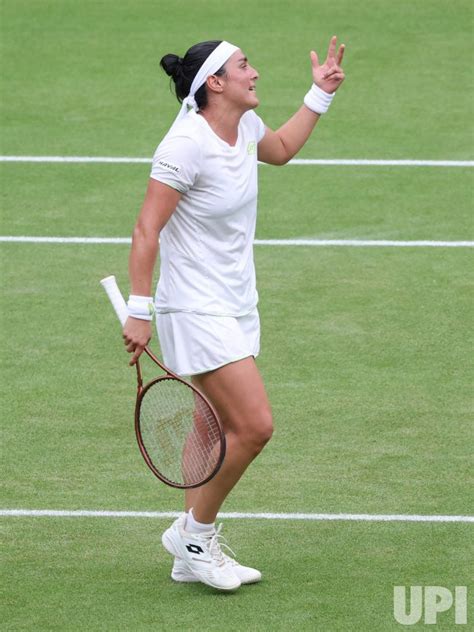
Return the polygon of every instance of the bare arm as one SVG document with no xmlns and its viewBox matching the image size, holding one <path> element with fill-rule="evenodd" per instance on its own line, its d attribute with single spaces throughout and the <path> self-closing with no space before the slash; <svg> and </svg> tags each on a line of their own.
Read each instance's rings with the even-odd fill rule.
<svg viewBox="0 0 474 632">
<path fill-rule="evenodd" d="M 181 196 L 179 192 L 167 185 L 150 178 L 144 202 L 133 232 L 132 245 L 129 260 L 129 274 L 132 294 L 143 296 L 152 296 L 153 273 L 158 251 L 159 234 L 176 208 Z M 123 337 L 128 352 L 134 354 L 129 364 L 135 364 L 151 337 L 151 322 L 130 317 L 125 324 L 123 331 Z"/>
<path fill-rule="evenodd" d="M 258 145 L 258 159 L 263 162 L 275 165 L 283 165 L 296 155 L 306 142 L 319 119 L 320 115 L 313 112 L 303 105 L 285 124 L 276 131 L 274 131 L 267 127 L 265 135 Z"/>
<path fill-rule="evenodd" d="M 276 131 L 267 128 L 264 136 L 258 145 L 258 159 L 269 164 L 281 165 L 285 164 L 298 153 L 309 137 L 319 119 L 320 115 L 311 110 L 304 104 L 285 124 Z M 319 65 L 318 57 L 315 51 L 311 51 L 310 55 L 312 66 L 313 81 L 320 88 L 329 94 L 336 91 L 345 78 L 341 65 L 344 53 L 344 45 L 340 46 L 336 56 L 336 36 L 331 38 L 326 60 L 323 65 Z"/>
</svg>

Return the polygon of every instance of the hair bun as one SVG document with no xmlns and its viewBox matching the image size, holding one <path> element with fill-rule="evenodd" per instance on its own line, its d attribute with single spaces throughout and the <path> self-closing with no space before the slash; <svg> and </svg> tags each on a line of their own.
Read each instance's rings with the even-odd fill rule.
<svg viewBox="0 0 474 632">
<path fill-rule="evenodd" d="M 163 57 L 160 62 L 161 67 L 171 79 L 169 88 L 173 88 L 177 98 L 180 103 L 189 95 L 192 84 L 203 64 L 209 56 L 217 47 L 222 42 L 219 40 L 210 40 L 192 46 L 185 54 L 183 59 L 174 54 L 168 54 Z M 202 109 L 206 107 L 207 103 L 206 85 L 202 85 L 196 92 L 195 97 L 198 108 Z M 224 74 L 225 71 L 223 67 L 216 71 L 215 75 Z"/>
<path fill-rule="evenodd" d="M 174 54 L 167 54 L 161 59 L 160 64 L 161 66 L 168 76 L 175 78 L 182 72 L 183 60 L 182 58 Z"/>
</svg>

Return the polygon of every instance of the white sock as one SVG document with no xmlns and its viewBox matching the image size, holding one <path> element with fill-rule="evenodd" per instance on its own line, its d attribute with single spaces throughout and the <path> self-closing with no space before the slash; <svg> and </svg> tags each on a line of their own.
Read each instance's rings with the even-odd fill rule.
<svg viewBox="0 0 474 632">
<path fill-rule="evenodd" d="M 196 521 L 193 515 L 192 507 L 187 514 L 185 526 L 185 531 L 192 533 L 207 533 L 215 530 L 215 523 L 207 524 Z"/>
</svg>

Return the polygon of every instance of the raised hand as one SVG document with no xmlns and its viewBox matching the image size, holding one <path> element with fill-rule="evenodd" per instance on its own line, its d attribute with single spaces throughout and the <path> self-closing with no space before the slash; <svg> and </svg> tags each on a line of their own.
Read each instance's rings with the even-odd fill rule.
<svg viewBox="0 0 474 632">
<path fill-rule="evenodd" d="M 333 36 L 330 41 L 326 61 L 320 66 L 318 56 L 315 51 L 311 51 L 310 55 L 312 66 L 313 80 L 316 85 L 327 93 L 332 93 L 336 91 L 344 80 L 345 76 L 341 66 L 345 48 L 344 44 L 341 44 L 336 54 L 337 37 Z"/>
</svg>

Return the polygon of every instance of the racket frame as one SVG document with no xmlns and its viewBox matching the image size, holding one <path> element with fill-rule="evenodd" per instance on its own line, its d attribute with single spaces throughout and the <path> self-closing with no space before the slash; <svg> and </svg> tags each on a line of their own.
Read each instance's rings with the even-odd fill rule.
<svg viewBox="0 0 474 632">
<path fill-rule="evenodd" d="M 143 350 L 148 356 L 165 374 L 151 380 L 144 385 L 139 358 L 135 363 L 137 378 L 137 394 L 134 423 L 136 438 L 140 452 L 148 467 L 157 478 L 170 487 L 182 489 L 190 489 L 199 487 L 210 481 L 219 471 L 225 458 L 226 448 L 226 438 L 218 415 L 212 404 L 204 394 L 191 383 L 176 374 L 164 365 L 150 349 L 147 345 Z M 149 456 L 143 441 L 140 425 L 140 411 L 143 398 L 149 388 L 162 381 L 171 379 L 177 381 L 193 391 L 209 408 L 216 420 L 220 439 L 220 450 L 217 462 L 212 471 L 204 480 L 192 484 L 178 483 L 170 480 L 157 469 Z M 110 300 L 118 318 L 123 327 L 129 315 L 127 306 L 116 282 L 115 276 L 111 275 L 100 281 Z"/>
<path fill-rule="evenodd" d="M 174 488 L 181 489 L 187 489 L 198 488 L 211 480 L 217 473 L 221 467 L 225 457 L 226 447 L 226 441 L 224 432 L 218 416 L 213 406 L 206 396 L 191 383 L 183 379 L 162 364 L 149 348 L 145 347 L 144 352 L 167 374 L 153 379 L 144 385 L 140 366 L 138 359 L 136 364 L 137 374 L 137 397 L 135 407 L 135 434 L 139 449 L 147 465 L 156 477 L 164 483 Z M 157 469 L 149 456 L 142 438 L 140 419 L 141 404 L 144 397 L 149 388 L 162 381 L 171 379 L 178 381 L 186 387 L 192 390 L 197 396 L 201 398 L 210 409 L 216 420 L 220 439 L 219 443 L 220 447 L 219 455 L 216 464 L 210 474 L 203 480 L 193 484 L 182 483 L 178 483 L 169 479 Z"/>
</svg>

